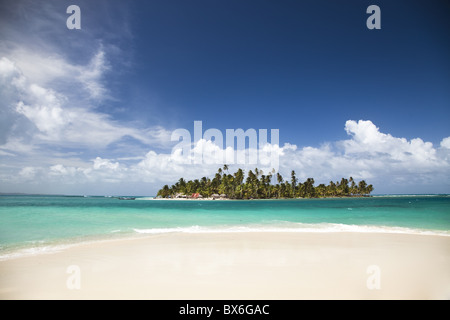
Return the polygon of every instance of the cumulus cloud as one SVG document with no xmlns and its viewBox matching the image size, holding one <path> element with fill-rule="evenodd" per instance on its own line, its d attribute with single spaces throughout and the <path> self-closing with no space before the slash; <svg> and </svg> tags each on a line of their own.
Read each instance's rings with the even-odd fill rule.
<svg viewBox="0 0 450 320">
<path fill-rule="evenodd" d="M 144 128 L 116 119 L 113 114 L 102 111 L 106 103 L 113 101 L 117 107 L 118 103 L 110 84 L 121 71 L 127 58 L 127 51 L 122 49 L 132 36 L 123 28 L 113 23 L 123 22 L 123 17 L 106 5 L 102 14 L 109 21 L 101 32 L 102 39 L 97 36 L 101 27 L 97 25 L 88 32 L 83 29 L 76 32 L 67 32 L 65 10 L 59 11 L 55 1 L 41 3 L 25 0 L 1 5 L 0 36 L 5 40 L 0 42 L 0 154 L 6 156 L 15 155 L 27 150 L 48 153 L 58 148 L 77 148 L 100 149 L 125 140 L 129 145 L 131 140 L 138 145 L 156 145 L 160 147 L 170 141 L 170 135 L 164 128 L 157 126 Z M 115 39 L 114 43 L 109 43 L 106 39 Z M 116 18 L 110 20 L 110 14 Z M 18 142 L 22 147 L 16 148 Z"/>
<path fill-rule="evenodd" d="M 444 138 L 440 143 L 441 148 L 450 149 L 450 137 L 446 137 L 448 138 Z"/>
<path fill-rule="evenodd" d="M 310 176 L 316 178 L 316 181 L 324 182 L 350 176 L 356 179 L 369 179 L 383 188 L 389 185 L 394 189 L 394 186 L 403 187 L 407 186 L 419 188 L 435 183 L 447 186 L 447 181 L 450 174 L 450 163 L 446 157 L 435 148 L 431 142 L 425 142 L 419 138 L 408 140 L 404 138 L 398 138 L 386 133 L 382 133 L 371 121 L 361 121 L 348 120 L 344 128 L 350 138 L 320 147 L 285 148 L 285 154 L 280 161 L 282 170 L 287 174 L 290 167 L 296 170 L 298 175 L 303 178 Z"/>
<path fill-rule="evenodd" d="M 407 139 L 394 137 L 389 134 L 381 133 L 377 127 L 370 121 L 365 121 L 361 120 L 357 122 L 352 120 L 348 120 L 345 125 L 345 131 L 353 138 L 342 142 L 345 153 L 357 155 L 367 154 L 366 157 L 376 155 L 382 156 L 391 160 L 404 161 L 410 163 L 414 162 L 417 165 L 421 163 L 427 166 L 430 162 L 439 161 L 436 157 L 436 151 L 431 142 L 425 142 L 419 138 L 413 139 L 409 141 Z"/>
<path fill-rule="evenodd" d="M 303 148 L 287 143 L 281 147 L 277 145 L 270 145 L 271 151 L 279 157 L 279 171 L 287 178 L 291 170 L 295 170 L 300 179 L 314 177 L 316 181 L 325 183 L 329 181 L 351 176 L 356 179 L 367 179 L 380 184 L 397 186 L 430 184 L 439 181 L 446 185 L 450 172 L 450 163 L 448 159 L 440 154 L 431 142 L 425 142 L 419 138 L 408 140 L 383 133 L 370 121 L 358 121 L 348 120 L 344 128 L 349 136 L 348 140 L 326 143 L 319 147 L 307 146 Z M 180 156 L 181 150 L 176 150 L 171 154 L 158 154 L 152 151 L 138 165 L 144 176 L 152 174 L 162 180 L 173 180 L 181 176 L 199 177 L 203 175 L 213 174 L 219 165 L 205 163 L 201 166 L 193 165 L 196 150 L 201 147 L 208 158 L 213 154 L 223 158 L 227 150 L 219 147 L 210 141 L 200 140 L 192 149 L 188 163 L 183 163 L 184 158 Z M 241 167 L 247 170 L 256 168 L 254 164 L 239 165 L 230 166 L 231 171 L 236 167 Z M 441 145 L 441 149 L 445 146 L 448 140 L 444 139 Z"/>
<path fill-rule="evenodd" d="M 30 180 L 35 178 L 36 172 L 40 169 L 33 167 L 25 167 L 21 169 L 19 173 L 20 177 L 24 178 L 26 180 Z"/>
<path fill-rule="evenodd" d="M 448 188 L 448 178 L 450 178 L 450 161 L 429 142 L 425 142 L 418 138 L 410 140 L 394 137 L 389 134 L 383 133 L 370 121 L 356 121 L 348 120 L 344 128 L 349 136 L 348 140 L 331 142 L 318 147 L 309 146 L 301 148 L 295 145 L 287 143 L 282 146 L 267 144 L 265 152 L 270 151 L 279 157 L 279 171 L 286 178 L 290 177 L 290 171 L 295 170 L 298 178 L 302 181 L 309 177 L 315 178 L 316 183 L 327 183 L 331 180 L 336 181 L 343 177 L 352 177 L 356 179 L 365 179 L 382 190 L 396 190 L 400 187 L 406 190 L 414 190 L 408 187 L 438 186 L 443 189 Z M 180 178 L 195 179 L 204 176 L 212 177 L 222 163 L 216 159 L 217 154 L 224 157 L 234 151 L 226 148 L 221 148 L 211 141 L 202 139 L 192 144 L 187 155 L 183 155 L 181 148 L 176 148 L 170 153 L 158 153 L 152 150 L 146 153 L 143 157 L 134 159 L 131 163 L 117 159 L 108 159 L 97 157 L 85 165 L 76 167 L 58 164 L 47 168 L 26 167 L 19 174 L 25 181 L 46 173 L 48 181 L 58 179 L 81 183 L 96 182 L 106 182 L 118 185 L 140 183 L 149 184 L 155 191 L 164 184 L 172 184 Z M 247 164 L 230 164 L 231 173 L 239 167 L 247 171 L 262 166 L 248 163 L 247 157 Z M 200 152 L 203 157 L 202 163 L 196 165 L 195 160 Z M 445 147 L 448 138 L 442 140 L 441 149 Z M 251 150 L 246 149 L 247 156 Z M 263 172 L 268 174 L 270 169 Z"/>
<path fill-rule="evenodd" d="M 3 152 L 8 152 L 7 140 L 27 136 L 34 145 L 43 143 L 62 144 L 69 146 L 104 147 L 127 136 L 146 144 L 158 143 L 162 141 L 167 142 L 169 137 L 168 131 L 160 127 L 148 129 L 138 129 L 118 123 L 108 115 L 98 112 L 94 109 L 87 106 L 74 106 L 69 100 L 65 93 L 32 81 L 27 77 L 27 73 L 20 69 L 17 64 L 6 57 L 2 57 L 0 61 L 0 82 L 5 85 L 2 89 L 2 120 L 5 124 L 1 139 Z M 96 62 L 82 68 L 83 82 L 87 87 L 87 94 L 97 97 L 103 89 L 96 79 L 100 77 L 100 69 L 98 60 L 104 60 L 101 50 L 95 57 Z M 63 64 L 59 64 L 59 68 L 65 68 L 74 69 L 66 62 Z M 72 73 L 61 71 L 58 76 Z M 48 79 L 42 82 L 47 85 Z M 40 72 L 45 73 L 43 68 Z M 12 132 L 13 127 L 17 130 Z"/>
</svg>

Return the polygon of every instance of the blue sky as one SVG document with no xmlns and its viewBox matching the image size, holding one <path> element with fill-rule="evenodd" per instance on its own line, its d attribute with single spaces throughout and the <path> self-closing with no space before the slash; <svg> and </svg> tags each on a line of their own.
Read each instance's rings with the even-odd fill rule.
<svg viewBox="0 0 450 320">
<path fill-rule="evenodd" d="M 350 175 L 374 184 L 376 193 L 450 193 L 450 167 L 450 70 L 449 5 L 442 1 L 219 1 L 20 1 L 0 3 L 0 79 L 1 83 L 0 154 L 0 192 L 35 192 L 89 194 L 128 194 L 151 195 L 164 184 L 175 182 L 181 176 L 192 178 L 213 174 L 218 166 L 179 163 L 170 155 L 175 143 L 169 138 L 174 129 L 184 128 L 192 132 L 195 119 L 203 122 L 203 128 L 232 129 L 279 129 L 280 172 L 287 176 L 293 168 L 301 180 L 311 176 L 324 183 Z M 366 28 L 367 6 L 377 4 L 381 10 L 381 30 L 370 30 Z M 73 3 L 81 8 L 81 30 L 68 30 L 66 8 Z"/>
</svg>

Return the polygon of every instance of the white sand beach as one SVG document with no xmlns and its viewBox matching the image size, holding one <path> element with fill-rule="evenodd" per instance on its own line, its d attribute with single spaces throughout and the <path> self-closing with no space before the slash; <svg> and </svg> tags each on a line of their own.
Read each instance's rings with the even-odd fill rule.
<svg viewBox="0 0 450 320">
<path fill-rule="evenodd" d="M 172 233 L 127 240 L 115 240 L 79 245 L 59 252 L 18 258 L 0 261 L 0 299 L 450 299 L 450 237 L 440 236 L 397 234 L 355 233 L 201 233 L 196 234 Z"/>
</svg>

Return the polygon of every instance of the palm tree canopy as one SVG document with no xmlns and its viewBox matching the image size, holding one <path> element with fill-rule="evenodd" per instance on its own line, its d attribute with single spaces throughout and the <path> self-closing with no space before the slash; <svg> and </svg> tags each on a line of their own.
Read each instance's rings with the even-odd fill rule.
<svg viewBox="0 0 450 320">
<path fill-rule="evenodd" d="M 374 188 L 372 184 L 368 185 L 364 179 L 356 183 L 353 177 L 343 178 L 336 182 L 330 181 L 328 185 L 322 183 L 315 187 L 315 182 L 314 178 L 308 178 L 303 183 L 299 183 L 294 170 L 291 171 L 291 181 L 285 180 L 281 174 L 273 169 L 266 176 L 262 170 L 256 168 L 248 171 L 247 177 L 244 182 L 245 175 L 243 170 L 239 168 L 234 174 L 225 174 L 224 171 L 228 172 L 229 166 L 224 163 L 223 168 L 219 168 L 213 179 L 206 177 L 187 181 L 182 177 L 172 186 L 165 185 L 157 192 L 157 196 L 165 198 L 169 197 L 173 198 L 181 194 L 189 196 L 195 194 L 195 198 L 202 197 L 226 197 L 234 199 L 242 199 L 255 198 L 259 199 L 278 198 L 294 198 L 301 197 L 306 198 L 329 197 L 344 197 L 365 196 L 370 195 Z M 276 185 L 271 184 L 272 178 L 276 172 Z"/>
</svg>

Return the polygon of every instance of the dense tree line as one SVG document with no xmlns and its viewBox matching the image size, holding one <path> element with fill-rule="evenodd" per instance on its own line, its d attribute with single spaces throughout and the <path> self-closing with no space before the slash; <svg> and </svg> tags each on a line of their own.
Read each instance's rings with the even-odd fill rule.
<svg viewBox="0 0 450 320">
<path fill-rule="evenodd" d="M 351 176 L 349 179 L 343 178 L 339 181 L 333 182 L 332 180 L 328 185 L 322 184 L 314 186 L 315 182 L 313 178 L 308 178 L 302 183 L 298 181 L 294 169 L 291 173 L 290 179 L 284 179 L 280 173 L 275 174 L 275 170 L 267 174 L 257 168 L 253 171 L 249 171 L 246 178 L 243 170 L 239 169 L 233 174 L 228 173 L 228 166 L 224 164 L 223 168 L 219 168 L 213 179 L 205 177 L 198 179 L 187 181 L 181 177 L 173 186 L 166 185 L 158 191 L 157 196 L 165 198 L 173 198 L 180 195 L 186 195 L 199 194 L 204 197 L 222 194 L 231 199 L 240 199 L 305 198 L 339 197 L 362 196 L 368 196 L 373 190 L 373 185 L 368 185 L 363 179 L 357 183 Z"/>
</svg>

